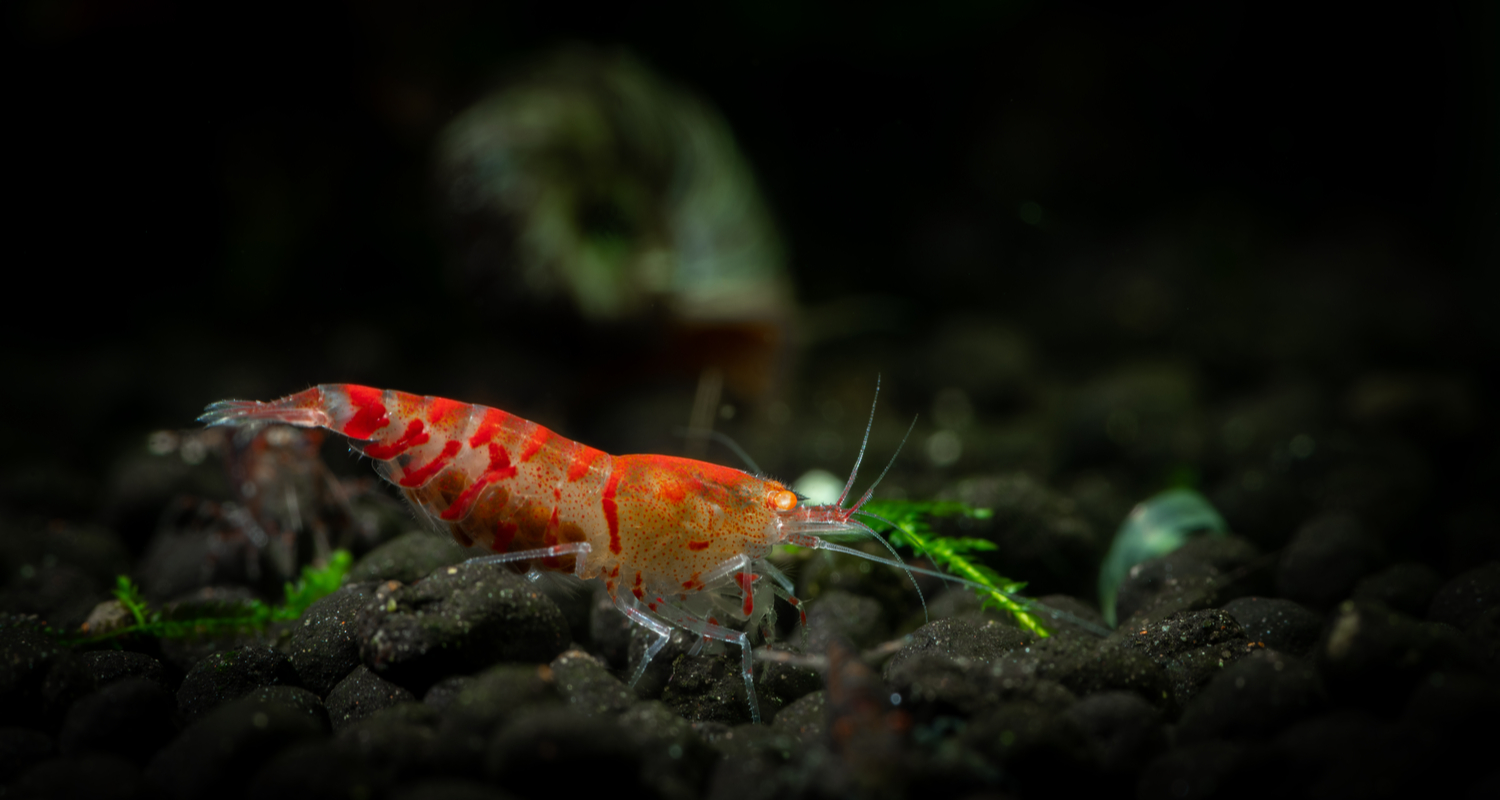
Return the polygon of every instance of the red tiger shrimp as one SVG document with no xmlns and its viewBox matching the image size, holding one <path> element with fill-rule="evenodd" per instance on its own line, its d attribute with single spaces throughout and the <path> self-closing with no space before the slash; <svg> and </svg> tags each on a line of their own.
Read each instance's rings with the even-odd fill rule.
<svg viewBox="0 0 1500 800">
<path fill-rule="evenodd" d="M 224 401 L 209 405 L 200 420 L 211 427 L 279 423 L 332 430 L 353 440 L 352 448 L 376 461 L 377 472 L 400 489 L 415 507 L 465 547 L 481 547 L 494 552 L 470 563 L 506 562 L 602 580 L 616 608 L 655 635 L 631 681 L 635 683 L 678 626 L 702 638 L 739 645 L 752 719 L 760 721 L 748 634 L 723 625 L 718 614 L 744 622 L 749 629 L 771 612 L 773 594 L 799 608 L 791 582 L 766 559 L 778 543 L 866 554 L 821 540 L 817 535 L 870 530 L 852 517 L 874 490 L 846 509 L 853 473 L 838 503 L 808 507 L 783 483 L 712 463 L 664 455 L 611 455 L 562 437 L 547 428 L 495 408 L 350 384 L 324 384 L 272 402 Z"/>
</svg>

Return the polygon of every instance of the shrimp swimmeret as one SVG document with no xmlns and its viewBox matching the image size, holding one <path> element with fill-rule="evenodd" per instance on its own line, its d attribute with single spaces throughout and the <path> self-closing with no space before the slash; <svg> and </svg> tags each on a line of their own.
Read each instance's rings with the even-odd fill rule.
<svg viewBox="0 0 1500 800">
<path fill-rule="evenodd" d="M 707 462 L 662 455 L 610 455 L 558 435 L 542 426 L 495 408 L 350 384 L 324 384 L 272 402 L 222 401 L 209 405 L 200 420 L 213 427 L 277 423 L 328 429 L 354 440 L 353 448 L 376 461 L 377 472 L 400 489 L 412 504 L 465 547 L 482 547 L 495 553 L 469 563 L 510 562 L 536 570 L 571 572 L 581 579 L 602 579 L 613 604 L 633 622 L 656 634 L 631 679 L 635 684 L 677 626 L 701 638 L 739 645 L 752 719 L 760 721 L 748 634 L 720 623 L 720 614 L 753 630 L 773 611 L 773 594 L 798 607 L 791 582 L 766 559 L 776 544 L 788 544 L 843 552 L 905 568 L 899 561 L 879 558 L 821 539 L 820 535 L 870 531 L 854 516 L 873 493 L 873 486 L 852 507 L 842 507 L 854 482 L 854 472 L 836 504 L 807 506 L 783 483 Z"/>
</svg>

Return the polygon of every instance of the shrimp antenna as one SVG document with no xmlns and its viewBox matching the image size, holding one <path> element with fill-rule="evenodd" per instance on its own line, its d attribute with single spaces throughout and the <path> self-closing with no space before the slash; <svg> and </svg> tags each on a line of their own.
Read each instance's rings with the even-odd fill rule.
<svg viewBox="0 0 1500 800">
<path fill-rule="evenodd" d="M 859 501 L 851 508 L 851 512 L 856 511 L 871 499 L 875 490 L 887 474 L 899 455 L 914 428 L 917 418 L 915 416 L 897 448 L 877 479 L 861 497 Z"/>
<path fill-rule="evenodd" d="M 880 387 L 880 375 L 877 373 L 877 382 L 865 433 L 853 468 L 844 488 L 835 505 L 842 508 L 854 484 L 867 447 L 869 438 L 873 425 Z"/>
<path fill-rule="evenodd" d="M 882 517 L 858 510 L 872 497 L 875 490 L 888 473 L 905 444 L 914 428 L 917 419 L 915 416 L 900 444 L 875 481 L 847 513 L 850 514 L 859 513 L 879 519 L 891 525 L 894 530 L 900 528 Z M 906 564 L 894 547 L 887 539 L 868 527 L 861 524 L 860 529 L 881 543 L 906 572 L 916 591 L 924 611 L 924 621 L 929 619 L 925 597 L 911 570 Z M 866 443 L 869 435 L 869 428 L 867 424 Z M 861 459 L 865 449 L 861 446 Z M 850 482 L 851 486 L 854 478 L 851 474 Z M 877 397 L 879 385 L 877 376 Z M 845 494 L 850 490 L 846 485 Z M 874 409 L 872 402 L 872 422 Z M 842 506 L 842 497 L 838 505 Z"/>
</svg>

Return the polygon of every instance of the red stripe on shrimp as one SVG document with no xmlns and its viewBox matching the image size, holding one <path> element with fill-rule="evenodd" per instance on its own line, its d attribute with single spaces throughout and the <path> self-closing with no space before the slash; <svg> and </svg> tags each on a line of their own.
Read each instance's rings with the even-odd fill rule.
<svg viewBox="0 0 1500 800">
<path fill-rule="evenodd" d="M 428 464 L 414 471 L 407 472 L 399 481 L 398 485 L 407 488 L 413 488 L 421 486 L 445 467 L 458 454 L 462 447 L 461 442 L 450 440 L 444 447 L 443 451 Z"/>
<path fill-rule="evenodd" d="M 537 424 L 524 446 L 519 459 L 520 464 L 529 462 L 555 434 L 550 430 Z"/>
<path fill-rule="evenodd" d="M 587 475 L 592 464 L 603 452 L 580 444 L 578 450 L 574 455 L 573 460 L 569 467 L 567 478 L 570 482 L 575 482 Z"/>
<path fill-rule="evenodd" d="M 428 421 L 434 425 L 438 425 L 455 420 L 469 408 L 468 404 L 442 397 L 433 397 L 428 405 L 427 416 Z"/>
<path fill-rule="evenodd" d="M 357 385 L 344 385 L 343 389 L 356 413 L 343 427 L 342 433 L 355 439 L 366 440 L 371 439 L 374 433 L 387 425 L 390 420 L 383 402 L 383 391 L 374 388 Z"/>
<path fill-rule="evenodd" d="M 503 411 L 493 408 L 486 408 L 485 413 L 476 430 L 469 440 L 469 444 L 471 448 L 477 449 L 490 442 L 500 430 L 506 418 L 510 415 Z"/>
<path fill-rule="evenodd" d="M 610 539 L 609 548 L 611 553 L 618 555 L 622 549 L 619 530 L 617 507 L 614 499 L 619 479 L 618 474 L 612 473 L 606 484 L 601 501 L 601 505 L 607 522 Z"/>
<path fill-rule="evenodd" d="M 508 453 L 497 443 L 489 443 L 490 462 L 486 472 L 464 490 L 440 515 L 441 519 L 451 521 L 461 519 L 466 515 L 483 490 L 493 483 L 517 476 L 517 469 L 511 464 Z M 457 445 L 455 441 L 449 445 Z"/>
<path fill-rule="evenodd" d="M 389 444 L 371 444 L 363 447 L 363 454 L 378 460 L 388 460 L 404 452 L 412 447 L 421 445 L 429 441 L 431 436 L 424 431 L 424 423 L 419 419 L 410 421 L 405 432 L 396 441 Z"/>
<path fill-rule="evenodd" d="M 736 573 L 735 580 L 745 594 L 744 598 L 743 613 L 748 616 L 752 613 L 754 608 L 753 593 L 753 586 L 756 576 L 746 573 Z"/>
</svg>

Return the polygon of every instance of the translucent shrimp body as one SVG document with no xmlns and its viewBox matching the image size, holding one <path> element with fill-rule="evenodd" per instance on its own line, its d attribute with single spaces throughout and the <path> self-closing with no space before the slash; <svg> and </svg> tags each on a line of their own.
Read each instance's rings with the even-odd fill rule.
<svg viewBox="0 0 1500 800">
<path fill-rule="evenodd" d="M 754 626 L 771 610 L 773 593 L 799 606 L 788 580 L 765 559 L 779 543 L 828 548 L 816 535 L 866 529 L 850 517 L 859 507 L 801 506 L 796 495 L 781 483 L 711 463 L 662 455 L 612 456 L 563 437 L 542 426 L 494 408 L 349 384 L 324 384 L 272 402 L 224 401 L 210 405 L 200 420 L 212 426 L 277 423 L 329 429 L 352 439 L 354 448 L 375 461 L 378 473 L 400 489 L 421 513 L 463 545 L 493 552 L 474 561 L 513 563 L 523 568 L 570 572 L 583 579 L 601 579 L 616 607 L 656 635 L 632 680 L 637 680 L 677 626 L 701 637 L 739 645 L 752 718 L 759 719 L 747 633 L 720 624 L 721 616 Z"/>
</svg>

